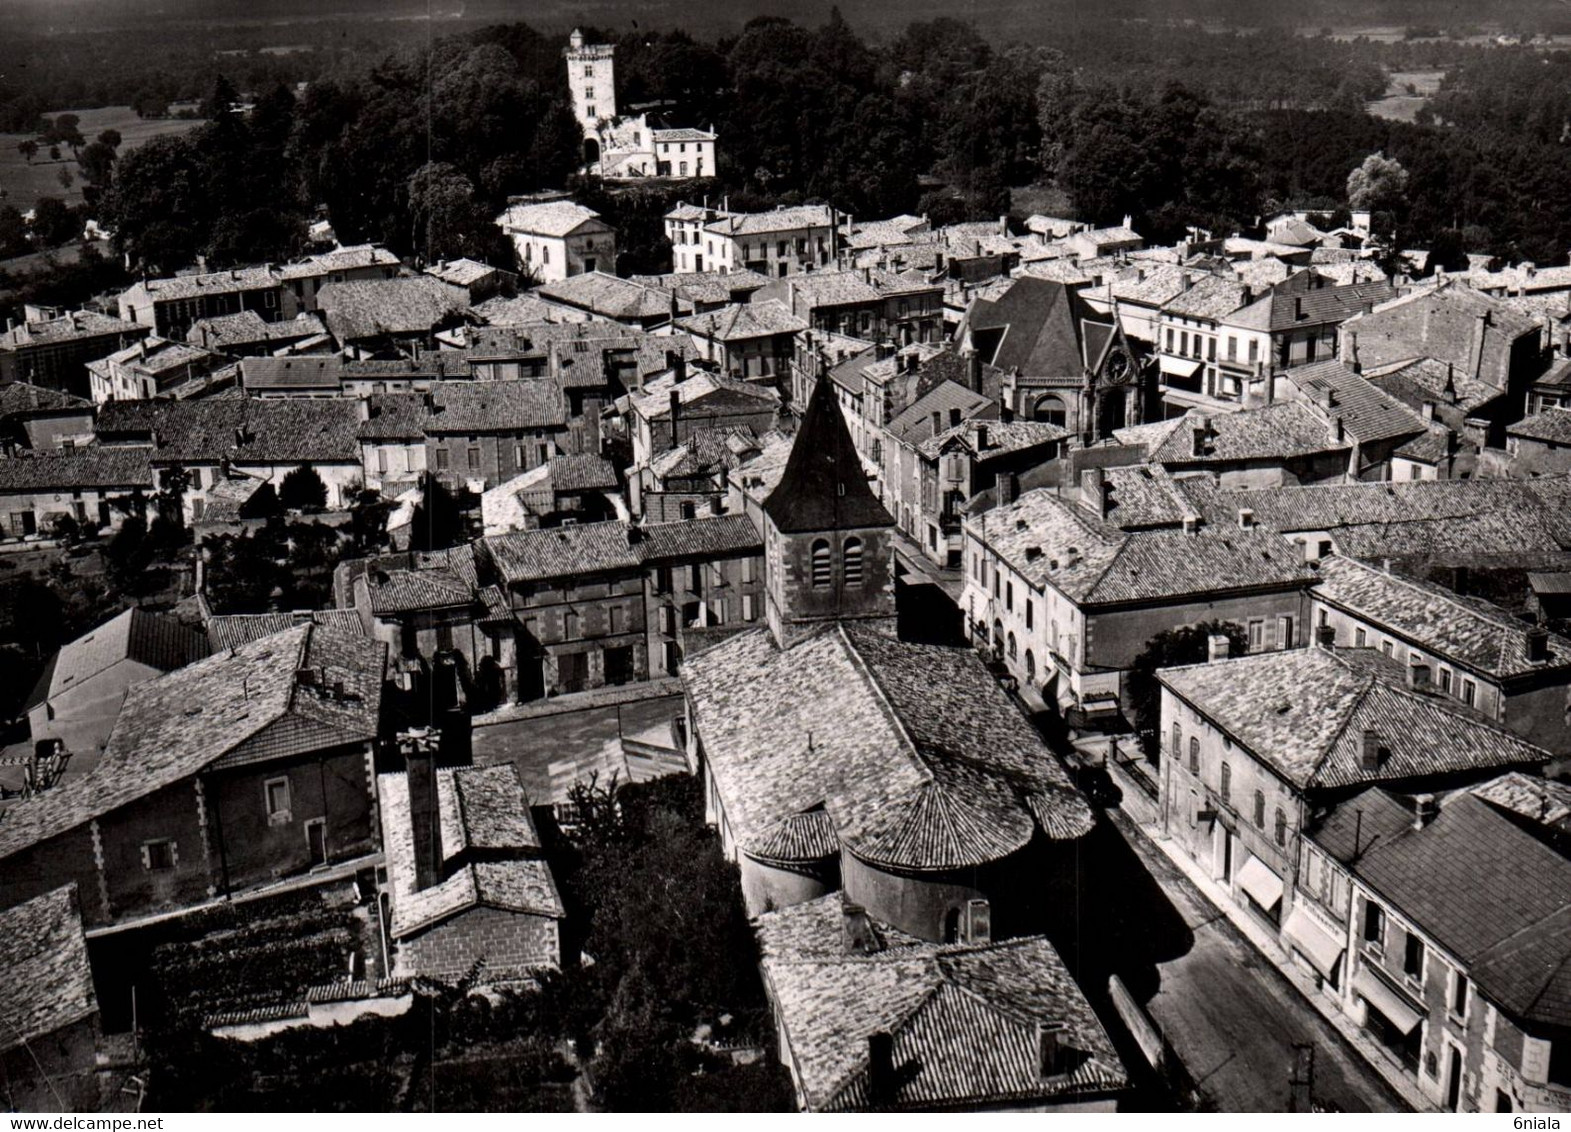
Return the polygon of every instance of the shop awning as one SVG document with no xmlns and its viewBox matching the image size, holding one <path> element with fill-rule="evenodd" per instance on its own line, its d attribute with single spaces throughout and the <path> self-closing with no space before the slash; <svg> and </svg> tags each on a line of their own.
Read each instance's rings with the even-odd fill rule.
<svg viewBox="0 0 1571 1132">
<path fill-rule="evenodd" d="M 1354 980 L 1354 990 L 1404 1034 L 1410 1034 L 1423 1017 L 1407 1000 L 1367 968 L 1361 968 Z"/>
<path fill-rule="evenodd" d="M 1204 363 L 1198 359 L 1190 359 L 1164 354 L 1158 356 L 1159 370 L 1165 375 L 1183 378 L 1190 378 L 1194 376 Z"/>
<path fill-rule="evenodd" d="M 1238 886 L 1263 909 L 1268 911 L 1281 901 L 1283 890 L 1283 884 L 1280 878 L 1256 857 L 1250 856 L 1239 872 L 1237 878 Z"/>
<path fill-rule="evenodd" d="M 1306 957 L 1320 974 L 1327 978 L 1331 978 L 1337 963 L 1345 949 L 1345 939 L 1328 931 L 1303 908 L 1295 906 L 1283 926 L 1283 933 L 1292 945 Z"/>
</svg>

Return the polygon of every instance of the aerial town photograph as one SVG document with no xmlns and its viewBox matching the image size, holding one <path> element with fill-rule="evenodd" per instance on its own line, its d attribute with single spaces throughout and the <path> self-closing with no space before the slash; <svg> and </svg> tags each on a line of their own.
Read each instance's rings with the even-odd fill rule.
<svg viewBox="0 0 1571 1132">
<path fill-rule="evenodd" d="M 1571 1107 L 1571 2 L 1541 0 L 0 0 L 0 1111 L 8 1129 L 197 1129 L 195 1114 L 566 1113 L 1489 1113 L 1495 1129 L 1556 1129 Z"/>
</svg>

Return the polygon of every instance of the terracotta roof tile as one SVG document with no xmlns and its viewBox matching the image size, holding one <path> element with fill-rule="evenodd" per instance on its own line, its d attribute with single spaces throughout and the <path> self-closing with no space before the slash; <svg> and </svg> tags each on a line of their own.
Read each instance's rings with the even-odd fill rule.
<svg viewBox="0 0 1571 1132">
<path fill-rule="evenodd" d="M 0 998 L 0 1053 L 37 1040 L 96 1013 L 98 1008 L 79 907 L 77 886 L 73 883 L 0 912 L 0 952 L 5 955 L 8 984 L 6 994 Z"/>
</svg>

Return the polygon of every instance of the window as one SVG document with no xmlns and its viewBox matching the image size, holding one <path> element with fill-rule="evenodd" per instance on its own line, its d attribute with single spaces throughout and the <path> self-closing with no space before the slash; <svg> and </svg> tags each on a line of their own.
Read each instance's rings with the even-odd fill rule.
<svg viewBox="0 0 1571 1132">
<path fill-rule="evenodd" d="M 1171 742 L 1171 750 L 1172 756 L 1176 759 L 1180 757 L 1182 752 L 1182 735 L 1180 725 L 1175 722 L 1172 727 Z M 1056 622 L 1054 626 L 1056 629 Z"/>
<path fill-rule="evenodd" d="M 148 871 L 160 871 L 173 869 L 178 863 L 177 847 L 175 841 L 167 839 L 146 842 L 142 843 L 142 856 L 144 869 Z"/>
<path fill-rule="evenodd" d="M 574 610 L 566 610 L 563 616 L 563 633 L 564 639 L 574 639 L 577 635 L 577 628 L 578 616 Z"/>
<path fill-rule="evenodd" d="M 438 448 L 435 453 L 436 459 L 436 466 L 438 470 L 445 470 L 449 468 L 450 456 L 448 451 L 444 448 Z"/>
<path fill-rule="evenodd" d="M 1408 979 L 1421 983 L 1423 974 L 1424 954 L 1425 949 L 1422 940 L 1410 931 L 1406 936 L 1403 969 L 1404 974 Z"/>
<path fill-rule="evenodd" d="M 1466 975 L 1460 971 L 1453 971 L 1450 999 L 1448 1005 L 1450 1013 L 1457 1018 L 1465 1019 L 1467 1015 L 1468 1001 L 1469 981 Z"/>
<path fill-rule="evenodd" d="M 1448 694 L 1452 691 L 1453 674 L 1451 670 L 1441 667 L 1438 674 L 1438 679 L 1439 685 L 1442 691 Z"/>
<path fill-rule="evenodd" d="M 1266 804 L 1263 792 L 1257 789 L 1254 793 L 1253 801 L 1254 821 L 1257 828 L 1264 829 L 1265 825 Z"/>
<path fill-rule="evenodd" d="M 1275 841 L 1278 846 L 1285 846 L 1286 840 L 1286 827 L 1287 823 L 1286 814 L 1282 808 L 1278 807 L 1275 811 Z"/>
<path fill-rule="evenodd" d="M 753 558 L 748 557 L 741 560 L 741 581 L 744 583 L 750 583 L 754 581 L 755 567 Z"/>
<path fill-rule="evenodd" d="M 829 543 L 825 540 L 820 539 L 813 542 L 811 548 L 811 583 L 814 588 L 827 588 L 831 582 L 831 559 Z"/>
<path fill-rule="evenodd" d="M 1025 603 L 1025 624 L 1028 631 L 1034 627 L 1034 604 L 1028 597 Z"/>
<path fill-rule="evenodd" d="M 1461 683 L 1461 696 L 1462 700 L 1467 706 L 1471 707 L 1475 706 L 1476 696 L 1476 685 L 1474 681 L 1470 679 L 1463 679 Z"/>
<path fill-rule="evenodd" d="M 1012 581 L 1005 584 L 1005 598 L 1006 610 L 1013 611 L 1013 592 Z"/>
<path fill-rule="evenodd" d="M 1253 652 L 1262 649 L 1264 644 L 1264 619 L 1253 619 L 1248 624 L 1249 649 Z"/>
<path fill-rule="evenodd" d="M 1200 745 L 1197 737 L 1191 737 L 1189 743 L 1189 769 L 1192 774 L 1199 775 L 1200 765 Z"/>
<path fill-rule="evenodd" d="M 290 790 L 288 777 L 279 777 L 267 780 L 264 784 L 264 798 L 269 825 L 287 824 L 291 819 Z"/>
<path fill-rule="evenodd" d="M 1355 631 L 1355 645 L 1358 647 L 1365 647 L 1367 643 L 1367 634 L 1365 629 L 1358 627 Z"/>
<path fill-rule="evenodd" d="M 1226 356 L 1228 361 L 1236 361 L 1237 357 L 1237 340 L 1236 336 L 1229 335 L 1227 341 L 1227 352 Z"/>
<path fill-rule="evenodd" d="M 1364 913 L 1362 931 L 1362 938 L 1366 944 L 1372 944 L 1377 947 L 1383 944 L 1385 932 L 1385 914 L 1383 908 L 1375 902 L 1366 899 L 1364 906 Z"/>
<path fill-rule="evenodd" d="M 585 77 L 593 77 L 594 73 L 594 69 L 593 64 L 586 64 L 584 67 L 584 73 Z"/>
<path fill-rule="evenodd" d="M 859 538 L 852 537 L 845 540 L 843 547 L 843 574 L 845 586 L 849 588 L 861 587 L 863 580 L 863 545 Z"/>
<path fill-rule="evenodd" d="M 1394 653 L 1394 642 L 1387 640 L 1383 642 L 1382 647 L 1383 654 L 1388 657 L 1392 657 Z"/>
<path fill-rule="evenodd" d="M 1225 761 L 1221 763 L 1220 774 L 1220 793 L 1221 799 L 1225 802 L 1230 802 L 1231 782 L 1231 769 L 1229 764 Z"/>
<path fill-rule="evenodd" d="M 1187 331 L 1183 331 L 1180 335 L 1180 348 L 1179 352 L 1181 356 L 1189 354 L 1189 335 Z"/>
<path fill-rule="evenodd" d="M 753 595 L 749 594 L 744 594 L 741 601 L 742 615 L 743 620 L 750 623 L 756 619 L 756 614 Z"/>
<path fill-rule="evenodd" d="M 592 103 L 586 106 L 586 112 L 588 117 L 593 118 L 597 117 L 596 108 Z"/>
<path fill-rule="evenodd" d="M 1174 331 L 1172 327 L 1166 328 L 1166 352 L 1170 354 L 1174 353 Z"/>
<path fill-rule="evenodd" d="M 469 470 L 479 470 L 481 465 L 480 462 L 480 449 L 477 447 L 472 447 L 467 450 L 467 463 Z"/>
<path fill-rule="evenodd" d="M 1008 656 L 1011 660 L 1016 658 L 1017 654 L 1017 643 L 1015 635 L 1012 631 L 1008 634 L 1007 641 L 1007 652 Z"/>
<path fill-rule="evenodd" d="M 1258 340 L 1250 339 L 1248 346 L 1248 362 L 1253 363 L 1258 360 L 1259 348 Z"/>
<path fill-rule="evenodd" d="M 610 606 L 607 611 L 608 627 L 608 633 L 617 634 L 625 629 L 623 611 L 620 607 Z"/>
</svg>

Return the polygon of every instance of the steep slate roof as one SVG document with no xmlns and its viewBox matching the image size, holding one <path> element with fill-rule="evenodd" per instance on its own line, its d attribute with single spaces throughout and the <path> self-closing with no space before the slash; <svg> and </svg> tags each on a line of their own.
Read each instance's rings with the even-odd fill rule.
<svg viewBox="0 0 1571 1132">
<path fill-rule="evenodd" d="M 808 328 L 807 321 L 793 314 L 780 302 L 764 301 L 757 303 L 734 304 L 719 309 L 680 319 L 676 326 L 690 334 L 720 342 L 733 342 L 798 332 Z"/>
<path fill-rule="evenodd" d="M 1225 530 L 1125 532 L 1100 520 L 1048 490 L 1036 490 L 968 520 L 970 528 L 1034 587 L 1052 586 L 1078 605 L 1158 601 L 1210 593 L 1261 588 L 1289 588 L 1307 585 L 1315 577 L 1288 543 L 1264 531 Z"/>
<path fill-rule="evenodd" d="M 0 912 L 0 952 L 5 956 L 8 985 L 5 996 L 0 996 L 0 1054 L 46 1036 L 97 1013 L 98 1008 L 78 900 L 78 887 L 72 883 Z"/>
<path fill-rule="evenodd" d="M 0 492 L 57 491 L 84 488 L 150 488 L 154 482 L 147 449 L 78 448 L 0 459 Z"/>
<path fill-rule="evenodd" d="M 512 789 L 490 769 L 437 770 L 438 802 L 446 877 L 423 891 L 415 888 L 416 865 L 407 776 L 402 773 L 379 774 L 377 784 L 384 827 L 384 845 L 392 897 L 391 935 L 400 940 L 426 930 L 455 915 L 478 905 L 561 920 L 566 915 L 547 862 L 533 857 L 468 861 L 462 858 L 472 846 L 524 853 L 539 848 L 515 766 L 506 764 L 493 770 L 513 773 Z M 472 826 L 461 817 L 463 800 L 479 801 L 486 813 Z M 455 797 L 455 778 L 478 774 L 479 778 Z M 517 808 L 527 824 L 505 817 L 507 808 Z M 459 831 L 448 829 L 457 819 Z"/>
<path fill-rule="evenodd" d="M 57 650 L 48 675 L 47 687 L 41 682 L 32 699 L 41 702 L 78 687 L 122 660 L 129 660 L 167 673 L 208 654 L 207 641 L 201 632 L 186 625 L 173 616 L 132 607 Z"/>
<path fill-rule="evenodd" d="M 985 945 L 939 945 L 912 940 L 884 927 L 892 946 L 866 955 L 846 954 L 840 922 L 842 899 L 838 893 L 762 915 L 755 921 L 763 954 L 762 964 L 803 1091 L 806 1110 L 923 1109 L 1035 1100 L 1072 1102 L 1076 1096 L 1120 1090 L 1127 1085 L 1127 1075 L 1108 1036 L 1050 942 L 1039 936 Z M 898 1083 L 891 1098 L 873 1097 L 869 1075 L 869 1037 L 876 1032 L 891 1035 Z M 1039 1032 L 1045 1027 L 1061 1027 L 1060 1042 L 1068 1057 L 1062 1074 L 1043 1076 Z"/>
<path fill-rule="evenodd" d="M 330 747 L 371 741 L 376 737 L 386 650 L 384 643 L 338 634 L 319 626 L 302 625 L 209 657 L 130 688 L 100 762 L 82 777 L 12 806 L 0 821 L 0 860 L 210 767 L 240 765 Z M 307 667 L 323 670 L 322 683 L 344 682 L 345 699 L 300 685 L 296 672 Z"/>
<path fill-rule="evenodd" d="M 373 338 L 387 334 L 424 334 L 448 319 L 468 312 L 467 297 L 435 279 L 425 276 L 355 280 L 327 284 L 320 290 L 317 301 L 328 328 L 338 342 L 343 343 Z"/>
<path fill-rule="evenodd" d="M 1003 858 L 1029 842 L 1038 826 L 1053 839 L 1075 839 L 1089 831 L 1093 817 L 1055 758 L 971 650 L 908 644 L 858 626 L 837 623 L 818 630 L 788 650 L 779 649 L 764 629 L 742 633 L 685 661 L 684 674 L 695 721 L 730 827 L 744 853 L 780 859 L 782 826 L 820 808 L 827 812 L 841 845 L 866 861 L 919 870 L 970 867 Z M 826 847 L 807 837 L 814 858 L 824 856 Z"/>
<path fill-rule="evenodd" d="M 1333 439 L 1326 422 L 1307 406 L 1296 401 L 1282 401 L 1273 404 L 1231 412 L 1210 414 L 1192 410 L 1151 453 L 1151 461 L 1172 467 L 1265 460 L 1281 460 L 1349 449 L 1352 442 Z M 1208 422 L 1204 454 L 1194 455 L 1192 431 L 1203 420 Z"/>
<path fill-rule="evenodd" d="M 1557 634 L 1550 634 L 1547 661 L 1535 665 L 1527 660 L 1526 642 L 1529 626 L 1504 610 L 1476 598 L 1463 598 L 1441 587 L 1389 573 L 1347 557 L 1333 556 L 1320 561 L 1316 597 L 1371 621 L 1452 662 L 1500 680 L 1537 671 L 1571 667 L 1571 641 Z"/>
<path fill-rule="evenodd" d="M 582 229 L 593 232 L 611 231 L 596 211 L 569 200 L 560 200 L 543 203 L 511 205 L 496 221 L 503 229 L 560 238 L 574 233 Z"/>
<path fill-rule="evenodd" d="M 1371 789 L 1337 805 L 1312 838 L 1467 967 L 1467 973 L 1479 990 L 1507 1014 L 1530 1025 L 1571 1026 L 1571 862 L 1470 791 L 1451 795 L 1422 829 L 1415 829 L 1410 810 L 1383 790 Z M 1371 837 L 1371 825 L 1382 835 Z"/>
<path fill-rule="evenodd" d="M 781 479 L 762 507 L 778 530 L 788 533 L 892 526 L 894 521 L 870 489 L 863 466 L 849 434 L 829 380 L 817 379 Z"/>
<path fill-rule="evenodd" d="M 1064 283 L 1030 277 L 1015 280 L 996 300 L 977 299 L 965 317 L 974 340 L 979 332 L 1003 331 L 988 363 L 1006 371 L 1017 367 L 1022 376 L 1079 377 L 1102 360 L 1098 357 L 1087 358 L 1084 342 L 1088 323 L 1106 327 L 1105 320 L 1090 308 L 1073 287 Z"/>
<path fill-rule="evenodd" d="M 138 453 L 141 458 L 165 462 L 215 463 L 227 458 L 238 463 L 360 463 L 358 406 L 351 400 L 328 398 L 240 398 L 185 401 L 149 400 L 107 402 L 99 407 L 95 429 L 101 440 L 141 443 L 157 438 L 155 448 L 102 449 Z"/>
<path fill-rule="evenodd" d="M 1400 667 L 1371 649 L 1327 649 L 1315 647 L 1276 651 L 1159 671 L 1159 680 L 1300 790 L 1341 788 L 1362 783 L 1391 782 L 1482 769 L 1545 764 L 1552 755 L 1445 697 L 1404 687 Z M 1374 731 L 1384 752 L 1379 769 L 1367 771 L 1360 767 L 1364 731 Z"/>
<path fill-rule="evenodd" d="M 1287 378 L 1314 407 L 1320 417 L 1341 417 L 1347 434 L 1362 444 L 1421 434 L 1427 428 L 1424 420 L 1401 402 L 1337 360 L 1333 359 L 1287 370 Z M 1326 406 L 1323 399 L 1330 394 L 1331 404 Z"/>
</svg>

